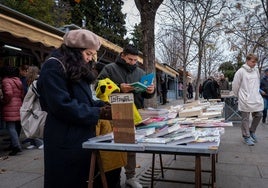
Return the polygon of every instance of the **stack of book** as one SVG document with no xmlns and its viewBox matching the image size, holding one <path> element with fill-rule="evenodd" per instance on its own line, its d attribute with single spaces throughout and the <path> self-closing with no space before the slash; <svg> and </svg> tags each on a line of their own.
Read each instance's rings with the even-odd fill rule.
<svg viewBox="0 0 268 188">
<path fill-rule="evenodd" d="M 168 144 L 175 145 L 179 145 L 184 144 L 195 141 L 197 138 L 197 136 L 195 132 L 195 127 L 181 126 L 178 130 L 171 133 L 163 136 L 163 137 L 167 138 L 171 138 L 170 139 Z"/>
<path fill-rule="evenodd" d="M 155 128 L 155 133 L 152 134 L 141 138 L 136 140 L 138 141 L 136 142 L 143 143 L 155 143 L 160 144 L 158 143 L 167 144 L 173 144 L 171 145 L 183 144 L 194 141 L 198 138 L 197 137 L 195 133 L 195 127 L 186 126 L 182 126 L 178 123 L 178 119 L 171 119 L 171 120 L 154 123 L 149 124 L 139 129 L 138 131 L 145 129 Z"/>
<path fill-rule="evenodd" d="M 169 110 L 165 109 L 158 109 L 152 108 L 148 108 L 146 109 L 140 109 L 138 110 L 143 120 L 144 119 L 145 119 L 153 117 L 165 117 L 169 114 Z"/>
<path fill-rule="evenodd" d="M 224 128 L 220 127 L 215 127 L 217 128 L 196 128 L 196 132 L 197 138 L 194 142 L 191 142 L 187 143 L 187 146 L 199 147 L 210 148 L 218 147 L 220 143 L 220 137 L 224 132 Z"/>
</svg>

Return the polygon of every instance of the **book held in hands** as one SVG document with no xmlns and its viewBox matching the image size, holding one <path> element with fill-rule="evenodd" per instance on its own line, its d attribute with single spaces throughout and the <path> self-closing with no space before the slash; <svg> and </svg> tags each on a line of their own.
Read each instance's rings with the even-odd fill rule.
<svg viewBox="0 0 268 188">
<path fill-rule="evenodd" d="M 150 73 L 150 74 L 145 75 L 141 77 L 140 81 L 129 84 L 133 87 L 134 87 L 136 93 L 137 92 L 142 92 L 146 91 L 147 87 L 151 85 L 153 82 L 155 75 L 154 73 Z"/>
</svg>

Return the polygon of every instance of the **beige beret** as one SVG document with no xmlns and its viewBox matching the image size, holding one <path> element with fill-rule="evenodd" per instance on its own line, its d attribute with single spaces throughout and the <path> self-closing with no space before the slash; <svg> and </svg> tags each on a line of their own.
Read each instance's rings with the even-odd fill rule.
<svg viewBox="0 0 268 188">
<path fill-rule="evenodd" d="M 101 44 L 98 36 L 92 32 L 88 30 L 84 29 L 80 29 L 76 30 L 72 30 L 66 33 L 63 38 L 63 42 L 66 46 L 74 48 L 79 48 L 96 50 L 96 51 L 100 49 Z"/>
</svg>

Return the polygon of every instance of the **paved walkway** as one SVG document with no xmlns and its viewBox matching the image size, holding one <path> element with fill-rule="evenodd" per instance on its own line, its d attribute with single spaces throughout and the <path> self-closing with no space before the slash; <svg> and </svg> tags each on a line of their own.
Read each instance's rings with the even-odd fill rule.
<svg viewBox="0 0 268 188">
<path fill-rule="evenodd" d="M 232 127 L 225 128 L 225 133 L 222 137 L 218 158 L 218 162 L 216 165 L 216 180 L 217 188 L 266 188 L 268 184 L 268 125 L 260 124 L 256 133 L 259 138 L 259 142 L 254 146 L 248 146 L 243 143 L 241 136 L 241 132 L 239 124 L 237 124 Z M 35 150 L 24 150 L 20 155 L 9 157 L 2 151 L 3 148 L 8 146 L 1 140 L 6 137 L 6 133 L 4 130 L 0 130 L 0 188 L 43 188 L 43 150 L 33 149 Z M 149 187 L 150 170 L 152 154 L 137 154 L 137 177 L 144 187 Z M 173 155 L 164 155 L 163 160 L 165 164 L 174 167 L 194 167 L 194 157 L 181 156 L 177 156 L 175 161 Z M 194 176 L 193 172 L 170 171 L 166 171 L 165 176 L 168 178 L 184 180 L 193 180 Z M 181 188 L 190 188 L 194 187 L 193 185 L 158 182 L 154 185 L 157 188 L 167 187 L 172 188 L 180 187 Z M 202 158 L 202 167 L 207 169 L 210 165 L 208 158 Z M 209 181 L 209 176 L 204 176 L 202 180 L 204 181 Z M 122 183 L 124 180 L 124 176 L 122 171 Z M 124 188 L 123 182 L 121 187 Z"/>
</svg>

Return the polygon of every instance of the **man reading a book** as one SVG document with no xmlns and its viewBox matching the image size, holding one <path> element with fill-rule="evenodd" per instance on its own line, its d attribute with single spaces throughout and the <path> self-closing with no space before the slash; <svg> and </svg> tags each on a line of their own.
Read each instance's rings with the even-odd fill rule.
<svg viewBox="0 0 268 188">
<path fill-rule="evenodd" d="M 105 66 L 100 73 L 98 77 L 99 81 L 101 79 L 109 78 L 115 83 L 116 83 L 119 88 L 121 93 L 134 93 L 134 103 L 138 109 L 144 108 L 144 98 L 148 99 L 153 97 L 155 93 L 155 87 L 153 83 L 147 87 L 145 91 L 140 92 L 136 92 L 134 87 L 129 84 L 136 82 L 139 82 L 142 76 L 146 75 L 145 71 L 140 68 L 137 63 L 138 57 L 139 52 L 138 52 L 137 48 L 132 45 L 127 45 L 123 50 L 120 55 L 117 59 L 115 63 L 111 63 Z M 136 153 L 128 152 L 127 159 L 127 165 L 125 166 L 126 174 L 126 185 L 133 187 L 138 188 L 142 187 L 140 183 L 135 180 L 136 157 Z"/>
</svg>

